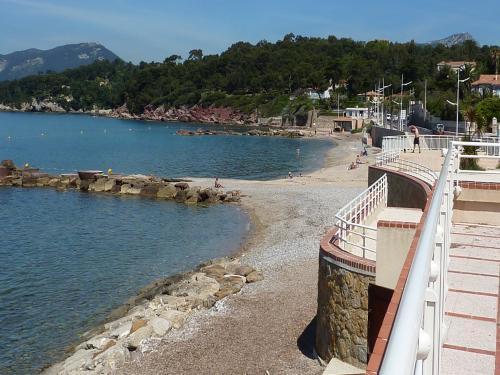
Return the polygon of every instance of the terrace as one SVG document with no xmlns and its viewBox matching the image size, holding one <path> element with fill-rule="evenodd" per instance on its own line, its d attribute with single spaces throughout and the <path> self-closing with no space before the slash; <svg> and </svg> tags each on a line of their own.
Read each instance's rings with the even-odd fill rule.
<svg viewBox="0 0 500 375">
<path fill-rule="evenodd" d="M 459 373 L 494 374 L 500 372 L 497 340 L 499 294 L 500 230 L 500 171 L 497 167 L 500 157 L 500 143 L 495 139 L 481 139 L 474 142 L 459 142 L 453 137 L 426 136 L 422 145 L 422 153 L 410 153 L 408 136 L 384 137 L 383 151 L 369 170 L 370 187 L 337 213 L 335 228 L 321 241 L 318 302 L 318 321 L 316 349 L 321 358 L 330 362 L 324 374 L 454 374 Z M 481 170 L 464 170 L 460 167 L 465 159 L 476 160 Z M 475 155 L 466 155 L 464 149 L 476 148 Z"/>
</svg>

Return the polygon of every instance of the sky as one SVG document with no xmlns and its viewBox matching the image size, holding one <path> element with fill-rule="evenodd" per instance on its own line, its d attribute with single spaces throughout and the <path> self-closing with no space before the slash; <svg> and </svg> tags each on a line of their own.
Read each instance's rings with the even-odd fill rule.
<svg viewBox="0 0 500 375">
<path fill-rule="evenodd" d="M 191 49 L 202 49 L 204 54 L 220 53 L 238 41 L 256 42 L 263 40 L 274 42 L 290 32 L 296 35 L 325 37 L 331 35 L 361 40 L 385 39 L 402 42 L 413 40 L 423 42 L 442 38 L 457 32 L 470 32 L 479 43 L 500 45 L 500 0 L 448 0 L 392 1 L 286 0 L 121 0 L 0 0 L 0 54 L 32 48 L 47 49 L 64 44 L 86 42 L 99 42 L 125 60 L 137 63 L 141 61 L 161 61 L 174 53 L 186 58 Z"/>
</svg>

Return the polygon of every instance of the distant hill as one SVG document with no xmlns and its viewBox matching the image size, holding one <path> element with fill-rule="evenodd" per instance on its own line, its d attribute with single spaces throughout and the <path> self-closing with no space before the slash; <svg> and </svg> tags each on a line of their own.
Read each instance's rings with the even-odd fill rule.
<svg viewBox="0 0 500 375">
<path fill-rule="evenodd" d="M 102 45 L 97 43 L 81 43 L 79 44 L 70 44 L 57 47 L 47 50 L 31 49 L 15 52 L 5 55 L 0 55 L 0 81 L 17 79 L 50 71 L 55 72 L 60 72 L 66 69 L 80 67 L 78 66 L 90 64 L 96 61 L 106 60 L 113 61 L 120 58 Z"/>
<path fill-rule="evenodd" d="M 442 44 L 447 47 L 451 47 L 455 45 L 464 43 L 465 41 L 470 40 L 474 41 L 474 39 L 471 34 L 466 32 L 467 33 L 457 33 L 449 36 L 445 38 L 433 41 L 432 41 L 425 44 L 429 44 L 433 46 L 440 44 Z"/>
</svg>

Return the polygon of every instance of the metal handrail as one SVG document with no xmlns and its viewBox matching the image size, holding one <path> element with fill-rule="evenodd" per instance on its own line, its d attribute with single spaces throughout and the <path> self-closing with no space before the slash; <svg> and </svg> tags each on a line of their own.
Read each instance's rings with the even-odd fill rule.
<svg viewBox="0 0 500 375">
<path fill-rule="evenodd" d="M 433 185 L 437 177 L 436 173 L 429 168 L 418 163 L 400 158 L 400 154 L 399 150 L 393 150 L 384 152 L 376 158 L 376 166 L 383 166 L 385 165 L 394 167 L 399 169 L 403 169 L 407 171 L 415 174 L 424 181 L 431 185 Z"/>
<path fill-rule="evenodd" d="M 413 374 L 416 366 L 422 367 L 422 363 L 416 364 L 417 360 L 422 360 L 426 358 L 425 347 L 430 341 L 429 334 L 422 329 L 426 297 L 429 285 L 435 281 L 431 277 L 431 262 L 435 253 L 437 234 L 445 237 L 451 226 L 451 216 L 452 196 L 451 192 L 453 185 L 451 176 L 452 170 L 451 166 L 454 150 L 450 150 L 447 154 L 427 213 L 426 219 L 419 238 L 414 257 L 402 295 L 388 342 L 379 373 L 383 375 L 390 375 L 394 374 L 409 375 Z M 442 329 L 442 318 L 434 328 L 433 337 L 437 333 L 439 349 L 441 345 Z M 445 276 L 447 269 L 447 260 L 440 262 L 440 278 Z M 437 296 L 438 311 L 444 306 L 444 292 Z M 443 250 L 447 254 L 446 245 Z M 442 311 L 438 313 L 442 315 Z"/>
<path fill-rule="evenodd" d="M 432 135 L 420 134 L 420 146 L 422 149 L 435 150 L 439 150 L 445 148 L 450 148 L 452 142 L 458 142 L 462 141 L 463 136 L 445 135 Z M 405 135 L 389 136 L 384 137 L 382 143 L 382 148 L 384 152 L 387 151 L 411 149 L 413 147 L 412 140 L 412 136 L 406 133 Z M 474 136 L 472 140 L 487 143 L 496 143 L 500 141 L 500 138 L 495 136 Z"/>
<path fill-rule="evenodd" d="M 367 219 L 381 203 L 387 206 L 387 175 L 385 174 L 368 188 L 361 193 L 339 210 L 335 217 L 335 225 L 338 229 L 335 239 L 339 242 L 338 244 L 341 249 L 347 251 L 346 245 L 354 246 L 362 250 L 364 259 L 367 252 L 375 253 L 376 249 L 368 247 L 366 241 L 369 240 L 376 241 L 376 237 L 367 235 L 367 231 L 376 233 L 377 228 L 360 223 Z M 361 238 L 363 244 L 358 244 L 354 243 L 348 239 L 353 233 Z M 359 228 L 359 233 L 354 230 Z"/>
</svg>

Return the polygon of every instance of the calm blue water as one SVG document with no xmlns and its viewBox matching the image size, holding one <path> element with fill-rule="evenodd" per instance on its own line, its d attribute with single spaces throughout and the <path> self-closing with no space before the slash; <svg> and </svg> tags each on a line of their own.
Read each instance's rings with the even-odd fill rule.
<svg viewBox="0 0 500 375">
<path fill-rule="evenodd" d="M 202 261 L 226 255 L 238 248 L 248 230 L 248 218 L 236 206 L 224 205 L 201 207 L 129 197 L 108 196 L 70 192 L 60 193 L 50 189 L 23 189 L 0 187 L 0 348 L 0 373 L 32 373 L 45 364 L 63 357 L 65 348 L 78 339 L 78 335 L 102 321 L 112 309 L 120 305 L 143 286 L 155 279 L 192 268 Z M 128 173 L 147 173 L 173 177 L 186 176 L 267 179 L 285 176 L 289 170 L 305 172 L 320 166 L 330 142 L 316 140 L 237 136 L 215 136 L 185 137 L 174 135 L 177 129 L 199 126 L 194 124 L 150 123 L 71 115 L 21 114 L 0 113 L 0 159 L 13 159 L 19 166 L 27 162 L 52 174 L 84 169 L 97 169 Z"/>
<path fill-rule="evenodd" d="M 165 177 L 178 177 L 185 176 L 210 177 L 217 175 L 222 178 L 269 179 L 285 176 L 290 171 L 308 171 L 321 167 L 325 153 L 332 144 L 328 141 L 271 137 L 229 136 L 204 136 L 188 137 L 175 135 L 175 131 L 182 128 L 197 128 L 201 125 L 173 123 L 161 123 L 121 120 L 80 115 L 65 115 L 22 113 L 0 113 L 0 159 L 11 159 L 21 166 L 27 162 L 48 172 L 69 172 L 80 169 L 93 169 L 106 170 L 111 167 L 114 172 L 133 173 L 149 173 Z M 300 158 L 297 157 L 297 148 L 300 148 Z"/>
<path fill-rule="evenodd" d="M 247 218 L 236 206 L 218 205 L 205 208 L 138 198 L 87 194 L 76 192 L 59 193 L 52 189 L 29 189 L 0 187 L 0 225 L 2 229 L 0 252 L 0 374 L 16 373 L 31 374 L 50 359 L 60 358 L 65 348 L 81 334 L 104 319 L 113 307 L 117 307 L 137 292 L 139 288 L 160 277 L 189 269 L 205 260 L 226 255 L 237 248 L 248 228 Z"/>
</svg>

